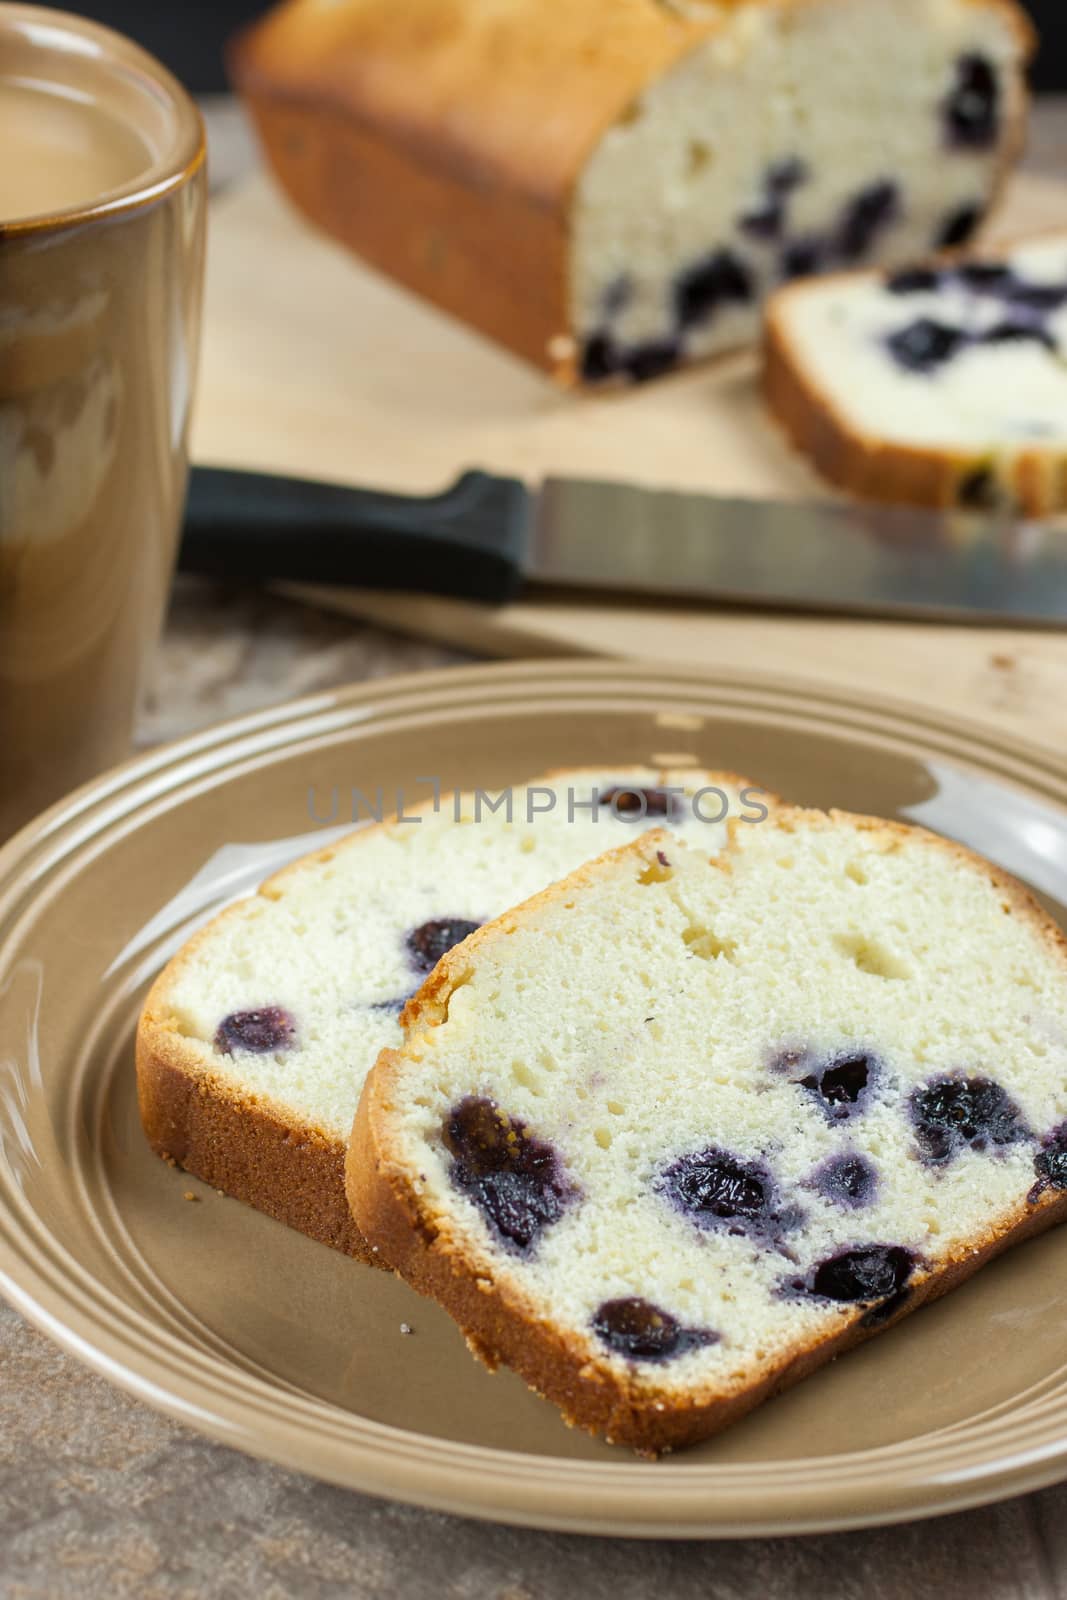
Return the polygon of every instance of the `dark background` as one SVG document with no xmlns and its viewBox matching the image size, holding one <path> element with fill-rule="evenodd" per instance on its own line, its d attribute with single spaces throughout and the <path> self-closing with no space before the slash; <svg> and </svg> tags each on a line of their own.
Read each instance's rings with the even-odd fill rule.
<svg viewBox="0 0 1067 1600">
<path fill-rule="evenodd" d="M 266 4 L 252 0 L 187 0 L 183 3 L 146 3 L 136 0 L 70 0 L 62 7 L 100 18 L 134 37 L 163 59 L 195 92 L 223 89 L 222 42 L 237 26 L 268 9 Z M 1035 72 L 1036 86 L 1067 91 L 1067 0 L 1027 0 L 1027 7 L 1041 28 L 1043 44 Z M 543 0 L 543 4 L 569 4 L 571 0 Z M 393 0 L 394 5 L 403 5 L 404 0 Z"/>
</svg>

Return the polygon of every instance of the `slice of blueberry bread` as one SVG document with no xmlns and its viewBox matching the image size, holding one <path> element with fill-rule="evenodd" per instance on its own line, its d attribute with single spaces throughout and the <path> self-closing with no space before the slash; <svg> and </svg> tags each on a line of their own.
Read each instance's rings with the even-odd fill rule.
<svg viewBox="0 0 1067 1600">
<path fill-rule="evenodd" d="M 364 1076 L 382 1048 L 401 1043 L 400 1010 L 443 953 L 488 919 L 644 827 L 667 825 L 713 849 L 723 842 L 726 816 L 762 816 L 770 797 L 733 774 L 626 769 L 562 772 L 523 788 L 481 796 L 445 796 L 400 821 L 372 826 L 289 867 L 220 915 L 173 958 L 148 995 L 137 1034 L 137 1069 L 141 1119 L 154 1150 L 215 1186 L 315 1237 L 365 1259 L 370 1256 L 343 1195 L 345 1149 Z"/>
<path fill-rule="evenodd" d="M 576 1424 L 650 1453 L 697 1442 L 828 1359 L 961 1281 L 992 1255 L 1067 1213 L 1067 941 L 1021 886 L 966 850 L 918 829 L 852 815 L 780 809 L 758 826 L 736 826 L 718 858 L 652 834 L 602 858 L 481 930 L 444 960 L 405 1011 L 406 1045 L 383 1053 L 366 1081 L 353 1133 L 346 1186 L 359 1225 L 404 1278 L 446 1306 L 487 1364 L 508 1363 Z"/>
<path fill-rule="evenodd" d="M 893 272 L 844 275 L 783 290 L 769 305 L 764 388 L 771 411 L 824 475 L 852 492 L 875 499 L 947 507 L 1008 508 L 1036 516 L 1067 508 L 1067 232 L 1043 236 L 1001 255 L 945 260 Z"/>
<path fill-rule="evenodd" d="M 1025 117 L 1024 67 L 1033 40 L 1023 9 L 1009 0 L 577 0 L 550 6 L 541 1 L 423 0 L 287 0 L 239 40 L 231 62 L 277 175 L 302 210 L 377 266 L 567 381 L 638 381 L 757 337 L 762 298 L 783 279 L 863 263 L 893 262 L 966 241 L 985 217 L 1020 146 Z"/>
</svg>

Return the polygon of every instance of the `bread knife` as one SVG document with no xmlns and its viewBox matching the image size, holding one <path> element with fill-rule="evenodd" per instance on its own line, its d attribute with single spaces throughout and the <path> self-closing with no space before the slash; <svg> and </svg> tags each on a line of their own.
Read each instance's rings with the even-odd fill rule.
<svg viewBox="0 0 1067 1600">
<path fill-rule="evenodd" d="M 860 615 L 1052 626 L 1067 623 L 1067 527 L 994 514 L 948 513 L 847 502 L 782 503 L 552 476 L 534 488 L 514 478 L 469 470 L 441 494 L 417 497 L 239 470 L 200 466 L 192 472 L 180 561 L 182 570 L 234 580 L 285 581 L 415 591 L 502 604 L 528 583 L 611 595 Z"/>
</svg>

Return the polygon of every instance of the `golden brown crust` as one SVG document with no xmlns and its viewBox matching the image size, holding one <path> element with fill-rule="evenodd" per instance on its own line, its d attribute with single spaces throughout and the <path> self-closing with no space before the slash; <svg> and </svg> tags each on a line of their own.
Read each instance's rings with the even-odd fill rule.
<svg viewBox="0 0 1067 1600">
<path fill-rule="evenodd" d="M 762 391 L 769 410 L 798 450 L 808 457 L 822 476 L 853 494 L 869 500 L 946 509 L 965 507 L 967 482 L 995 465 L 988 448 L 921 448 L 890 442 L 864 433 L 849 420 L 795 350 L 787 329 L 790 300 L 812 286 L 800 282 L 779 290 L 766 307 Z M 1026 515 L 1043 516 L 1067 509 L 1067 450 L 1062 445 L 1021 450 L 1014 456 L 1008 476 L 997 473 L 1000 487 Z M 818 280 L 820 290 L 833 282 L 870 274 L 841 274 Z"/>
<path fill-rule="evenodd" d="M 354 0 L 311 11 L 305 0 L 289 0 L 238 37 L 228 57 L 232 78 L 250 110 L 278 181 L 303 213 L 378 268 L 566 382 L 575 378 L 568 298 L 568 215 L 572 190 L 592 150 L 647 86 L 722 27 L 732 10 L 778 0 L 587 0 L 553 7 L 547 25 L 543 0 L 506 0 L 488 7 L 461 0 Z M 972 0 L 1007 16 L 1026 55 L 1034 33 L 1014 0 Z"/>
<path fill-rule="evenodd" d="M 567 1337 L 540 1316 L 511 1275 L 463 1250 L 452 1237 L 447 1218 L 432 1212 L 389 1145 L 390 1114 L 407 1052 L 385 1050 L 368 1076 L 355 1117 L 346 1165 L 346 1196 L 364 1234 L 412 1288 L 437 1300 L 458 1323 L 474 1353 L 492 1368 L 503 1362 L 561 1409 L 567 1422 L 647 1454 L 659 1454 L 704 1440 L 843 1352 L 958 1286 L 996 1254 L 1067 1218 L 1067 1195 L 1050 1191 L 1021 1205 L 1012 1217 L 934 1271 L 916 1275 L 900 1308 L 875 1326 L 866 1326 L 863 1308 L 842 1312 L 842 1328 L 806 1345 L 799 1343 L 733 1386 L 663 1398 L 652 1381 L 637 1389 L 586 1342 Z M 451 991 L 461 982 L 480 945 L 607 870 L 622 854 L 634 854 L 652 864 L 665 835 L 650 833 L 619 851 L 610 852 L 481 929 L 460 949 L 446 956 L 407 1007 L 403 1018 L 409 1041 L 444 1020 Z M 784 806 L 775 819 L 784 828 L 850 825 L 881 839 L 890 850 L 900 840 L 918 841 L 982 872 L 1016 914 L 1029 921 L 1060 958 L 1067 983 L 1067 938 L 1021 883 L 959 844 L 907 824 L 835 811 L 824 813 Z M 717 857 L 711 864 L 728 872 L 729 858 Z"/>
<path fill-rule="evenodd" d="M 658 70 L 663 70 L 704 32 L 650 0 L 611 9 L 611 25 L 600 32 L 603 6 L 557 8 L 551 31 L 531 22 L 529 3 L 483 9 L 458 0 L 360 0 L 319 14 L 312 28 L 301 4 L 284 6 L 239 38 L 231 54 L 231 73 L 254 118 L 270 164 L 297 208 L 376 267 L 542 368 L 564 376 L 572 371 L 568 301 L 567 218 L 570 189 L 594 143 Z"/>
<path fill-rule="evenodd" d="M 220 1190 L 309 1235 L 371 1265 L 386 1266 L 358 1229 L 345 1198 L 344 1178 L 347 1138 L 319 1125 L 294 1117 L 286 1107 L 263 1096 L 248 1096 L 234 1080 L 213 1069 L 206 1043 L 183 1036 L 169 1007 L 169 994 L 176 974 L 229 919 L 245 917 L 258 900 L 279 898 L 292 878 L 318 863 L 325 864 L 391 825 L 387 819 L 357 831 L 286 866 L 264 881 L 251 898 L 227 907 L 185 944 L 155 981 L 142 1009 L 136 1040 L 136 1068 L 141 1119 L 148 1141 L 157 1154 Z M 757 790 L 773 805 L 778 798 L 739 774 L 698 769 L 682 774 L 622 763 L 617 767 L 561 768 L 530 783 L 578 782 L 610 770 L 615 777 L 659 783 L 684 777 L 718 787 Z M 407 813 L 432 812 L 432 800 Z"/>
<path fill-rule="evenodd" d="M 358 1229 L 344 1200 L 345 1143 L 322 1130 L 287 1119 L 282 1108 L 238 1094 L 222 1080 L 206 1071 L 191 1051 L 183 1055 L 169 1032 L 150 1023 L 139 1028 L 136 1047 L 138 1100 L 143 1129 L 154 1152 L 216 1188 L 319 1241 L 367 1263 L 384 1266 Z"/>
<path fill-rule="evenodd" d="M 333 106 L 292 102 L 249 85 L 242 90 L 271 167 L 288 196 L 308 220 L 349 246 L 371 265 L 541 368 L 562 371 L 561 348 L 554 342 L 568 330 L 565 218 L 533 204 L 521 193 L 498 189 L 490 195 L 451 174 L 438 172 Z M 508 240 L 508 271 L 498 270 L 500 241 Z"/>
</svg>

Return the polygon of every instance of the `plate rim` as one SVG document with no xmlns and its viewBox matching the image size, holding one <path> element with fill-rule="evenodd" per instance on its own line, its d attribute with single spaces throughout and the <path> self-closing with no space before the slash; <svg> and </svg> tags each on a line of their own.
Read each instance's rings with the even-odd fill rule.
<svg viewBox="0 0 1067 1600">
<path fill-rule="evenodd" d="M 988 1460 L 954 1469 L 936 1445 L 928 1467 L 895 1482 L 885 1473 L 871 1483 L 869 1500 L 850 1508 L 832 1504 L 832 1482 L 867 1456 L 912 1455 L 937 1432 L 862 1452 L 736 1466 L 584 1461 L 500 1450 L 402 1430 L 308 1396 L 303 1406 L 287 1395 L 281 1405 L 293 1420 L 265 1418 L 273 1385 L 242 1372 L 237 1386 L 224 1361 L 195 1352 L 183 1383 L 154 1350 L 140 1350 L 136 1323 L 147 1320 L 85 1272 L 96 1293 L 75 1309 L 73 1285 L 55 1282 L 19 1244 L 28 1238 L 6 1167 L 0 1164 L 0 1290 L 26 1318 L 83 1363 L 159 1410 L 233 1447 L 351 1488 L 456 1514 L 562 1531 L 663 1538 L 730 1537 L 841 1530 L 942 1514 L 1047 1485 L 1067 1474 L 1067 1404 L 1060 1424 L 1048 1431 L 1049 1404 L 1036 1405 L 1034 1443 L 1019 1449 L 995 1441 L 1024 1415 L 1010 1411 L 991 1426 Z M 949 760 L 962 760 L 955 747 L 973 747 L 970 764 L 1033 793 L 1049 785 L 1067 807 L 1067 757 L 991 722 L 951 715 L 897 697 L 851 694 L 833 684 L 722 666 L 583 658 L 457 667 L 394 676 L 327 690 L 228 720 L 133 757 L 60 801 L 0 846 L 0 916 L 29 867 L 27 905 L 45 872 L 159 800 L 210 774 L 221 787 L 251 754 L 291 752 L 313 736 L 373 723 L 414 697 L 420 711 L 470 701 L 480 690 L 496 701 L 525 688 L 567 702 L 626 683 L 643 699 L 669 690 L 727 693 L 715 709 L 735 715 L 749 698 L 842 713 L 866 735 L 923 731 Z M 769 1479 L 802 1471 L 802 1481 L 770 1490 L 782 1508 L 769 1515 L 750 1504 L 761 1496 L 755 1484 L 732 1490 L 718 1479 Z M 343 1438 L 308 1429 L 300 1414 L 344 1419 Z M 201 1364 L 228 1378 L 231 1394 L 213 1392 Z M 39 1259 L 57 1261 L 55 1239 Z"/>
</svg>

